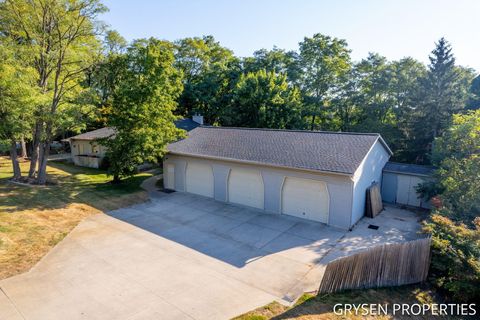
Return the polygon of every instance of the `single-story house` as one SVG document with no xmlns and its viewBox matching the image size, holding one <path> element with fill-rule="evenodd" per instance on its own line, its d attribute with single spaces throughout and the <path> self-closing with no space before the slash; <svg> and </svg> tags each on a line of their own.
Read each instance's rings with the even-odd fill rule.
<svg viewBox="0 0 480 320">
<path fill-rule="evenodd" d="M 256 208 L 275 214 L 285 214 L 321 222 L 344 229 L 349 229 L 364 216 L 366 195 L 366 189 L 376 182 L 381 184 L 383 168 L 393 153 L 379 134 L 326 132 L 217 127 L 201 126 L 189 132 L 187 138 L 169 145 L 167 154 L 164 160 L 164 184 L 167 189 L 192 193 L 222 201 Z"/>
<path fill-rule="evenodd" d="M 111 127 L 106 127 L 74 136 L 67 139 L 70 143 L 72 159 L 75 165 L 94 168 L 99 168 L 101 166 L 107 150 L 106 148 L 98 143 L 98 139 L 107 138 L 115 135 L 115 129 Z M 175 122 L 177 128 L 189 131 L 203 124 L 203 117 L 195 115 L 192 119 L 182 119 Z"/>
<path fill-rule="evenodd" d="M 432 176 L 435 169 L 434 167 L 421 165 L 400 163 L 392 162 L 388 162 L 383 169 L 382 188 L 382 200 L 387 203 L 430 209 L 430 202 L 419 194 L 416 189 L 417 186 L 432 179 Z"/>
</svg>

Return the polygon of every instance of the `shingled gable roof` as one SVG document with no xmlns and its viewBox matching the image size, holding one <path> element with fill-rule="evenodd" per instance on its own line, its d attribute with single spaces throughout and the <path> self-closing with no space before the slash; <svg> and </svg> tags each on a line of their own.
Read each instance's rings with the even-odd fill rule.
<svg viewBox="0 0 480 320">
<path fill-rule="evenodd" d="M 187 138 L 171 144 L 168 147 L 169 153 L 174 154 L 228 160 L 300 169 L 353 175 L 369 151 L 377 141 L 380 141 L 389 154 L 392 153 L 379 134 L 361 133 L 352 133 L 259 129 L 201 126 L 189 132 Z"/>
<path fill-rule="evenodd" d="M 95 130 L 91 131 L 71 137 L 68 139 L 75 140 L 86 140 L 90 141 L 103 138 L 107 138 L 113 136 L 115 133 L 115 129 L 112 127 L 105 127 Z"/>
<path fill-rule="evenodd" d="M 111 127 L 106 127 L 91 131 L 71 137 L 68 139 L 81 140 L 85 140 L 92 141 L 98 139 L 111 137 L 111 136 L 115 135 L 115 128 Z M 198 127 L 200 124 L 190 119 L 185 118 L 175 121 L 176 128 L 182 129 L 188 131 L 192 130 Z"/>
<path fill-rule="evenodd" d="M 387 162 L 383 170 L 384 172 L 401 173 L 412 175 L 423 176 L 430 176 L 434 173 L 435 169 L 435 167 L 422 165 L 410 164 L 391 162 Z"/>
</svg>

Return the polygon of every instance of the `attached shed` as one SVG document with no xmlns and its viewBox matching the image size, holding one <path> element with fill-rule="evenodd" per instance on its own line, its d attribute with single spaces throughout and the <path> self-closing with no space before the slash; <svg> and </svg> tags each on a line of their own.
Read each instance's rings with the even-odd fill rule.
<svg viewBox="0 0 480 320">
<path fill-rule="evenodd" d="M 388 162 L 383 169 L 382 186 L 382 200 L 388 203 L 404 205 L 415 207 L 430 208 L 430 204 L 428 200 L 424 199 L 416 192 L 416 187 L 420 184 L 430 180 L 434 170 L 434 167 L 411 164 Z"/>
<path fill-rule="evenodd" d="M 229 202 L 259 209 L 275 214 L 285 214 L 321 222 L 344 229 L 350 228 L 363 217 L 365 208 L 366 189 L 374 182 L 381 183 L 382 170 L 392 153 L 379 134 L 343 133 L 218 127 L 202 127 L 190 131 L 186 139 L 170 144 L 168 153 L 164 161 L 164 180 L 166 188 L 197 194 L 225 202 Z"/>
</svg>

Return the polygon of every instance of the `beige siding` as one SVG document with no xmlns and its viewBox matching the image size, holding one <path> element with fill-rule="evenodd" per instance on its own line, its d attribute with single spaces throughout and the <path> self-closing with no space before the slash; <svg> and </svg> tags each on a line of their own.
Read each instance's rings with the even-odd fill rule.
<svg viewBox="0 0 480 320">
<path fill-rule="evenodd" d="M 72 139 L 70 142 L 72 158 L 75 165 L 94 168 L 99 168 L 104 157 L 105 157 L 106 149 L 105 147 L 100 145 L 94 141 L 86 140 L 80 140 Z"/>
</svg>

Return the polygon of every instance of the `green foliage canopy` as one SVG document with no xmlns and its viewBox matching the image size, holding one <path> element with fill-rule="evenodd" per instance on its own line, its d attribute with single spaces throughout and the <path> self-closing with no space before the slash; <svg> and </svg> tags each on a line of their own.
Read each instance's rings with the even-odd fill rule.
<svg viewBox="0 0 480 320">
<path fill-rule="evenodd" d="M 100 142 L 108 148 L 107 155 L 110 165 L 110 170 L 116 182 L 122 177 L 132 175 L 140 163 L 149 162 L 157 163 L 166 151 L 166 145 L 182 136 L 182 131 L 176 128 L 174 122 L 176 118 L 173 113 L 177 105 L 176 101 L 182 92 L 181 73 L 173 67 L 174 60 L 173 49 L 171 43 L 151 38 L 147 40 L 137 40 L 128 48 L 125 54 L 116 56 L 112 61 L 115 65 L 117 72 L 116 80 L 112 88 L 112 107 L 108 117 L 107 124 L 117 130 L 115 136 Z"/>
<path fill-rule="evenodd" d="M 301 98 L 299 90 L 294 87 L 290 87 L 287 81 L 286 75 L 278 74 L 272 71 L 261 70 L 253 73 L 248 73 L 241 76 L 233 92 L 233 100 L 229 111 L 231 118 L 224 120 L 228 125 L 243 127 L 266 128 L 295 129 L 301 128 L 302 124 L 301 110 Z"/>
</svg>

